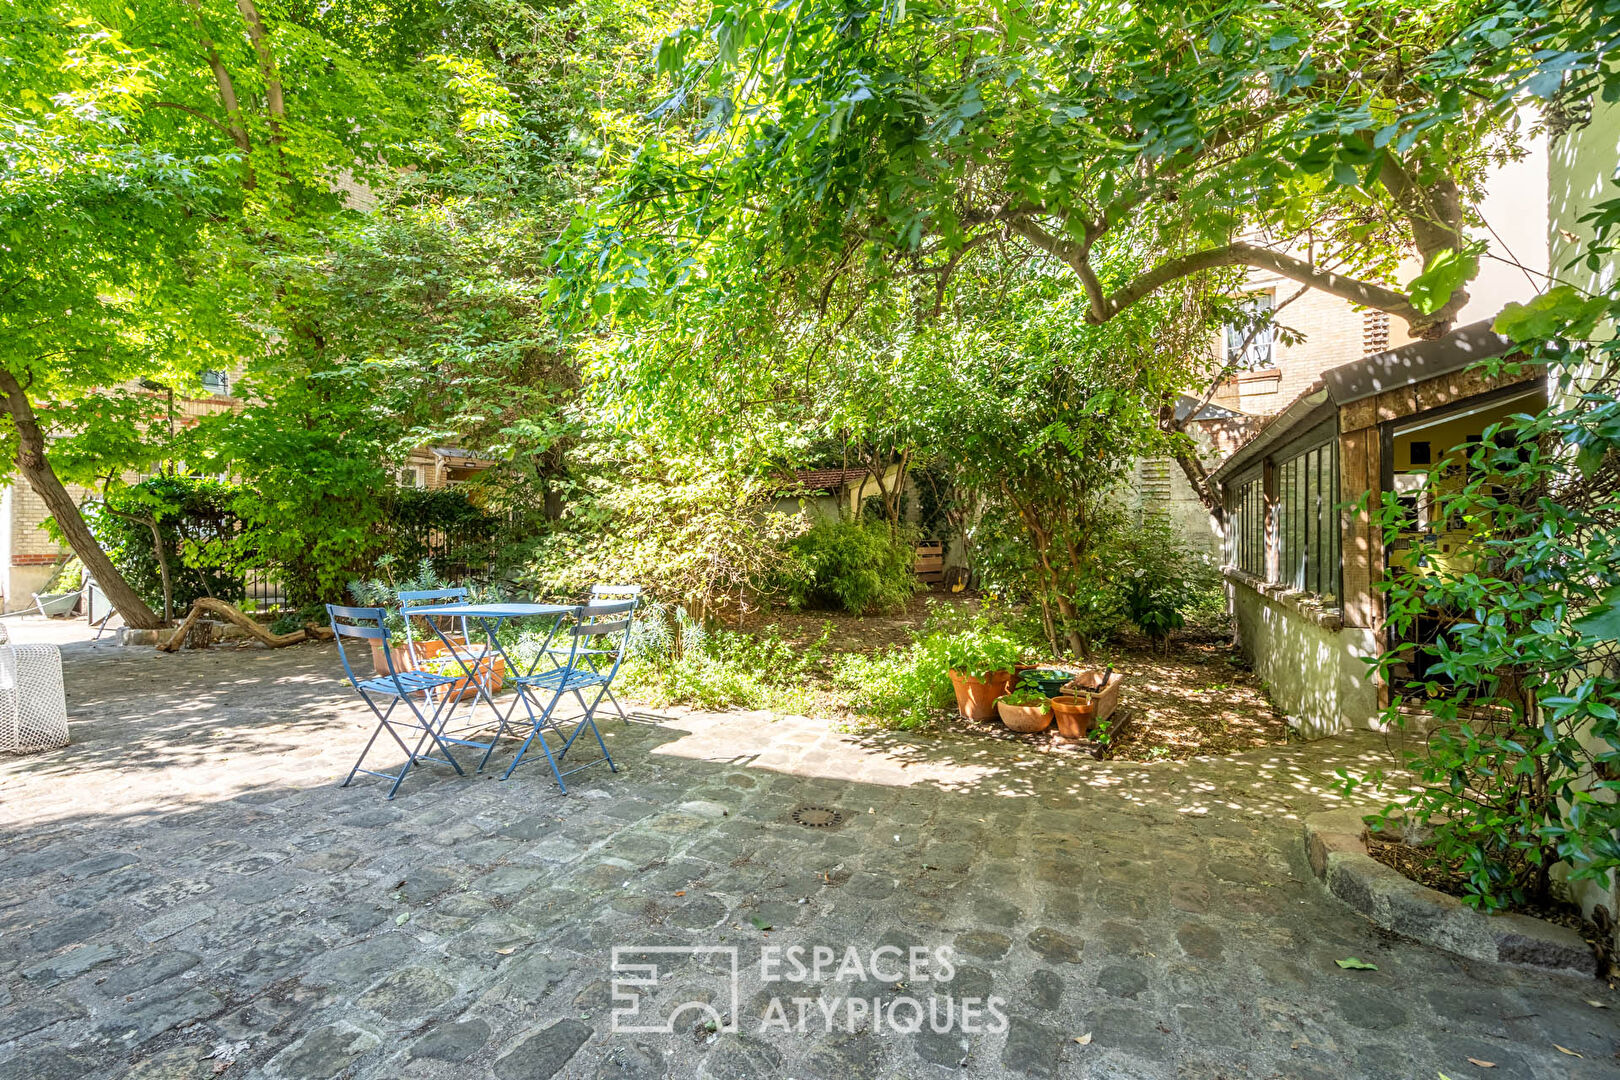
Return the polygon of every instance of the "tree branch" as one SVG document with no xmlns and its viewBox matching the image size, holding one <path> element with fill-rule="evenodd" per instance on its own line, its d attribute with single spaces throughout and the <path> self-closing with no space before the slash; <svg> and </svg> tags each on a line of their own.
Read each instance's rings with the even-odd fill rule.
<svg viewBox="0 0 1620 1080">
<path fill-rule="evenodd" d="M 1107 297 L 1099 308 L 1094 304 L 1088 320 L 1100 325 L 1167 283 L 1207 270 L 1229 266 L 1249 266 L 1266 270 L 1358 305 L 1383 311 L 1404 319 L 1416 333 L 1445 320 L 1441 314 L 1422 315 L 1404 294 L 1386 287 L 1317 268 L 1310 263 L 1278 251 L 1239 241 L 1225 246 L 1167 260 L 1138 276 L 1136 280 Z"/>
<path fill-rule="evenodd" d="M 227 119 L 225 129 L 244 156 L 245 173 L 242 186 L 250 190 L 257 186 L 251 160 L 251 144 L 246 130 L 242 123 L 242 114 L 232 78 L 225 67 L 217 49 L 202 20 L 201 0 L 182 0 L 191 11 L 194 24 L 218 89 Z"/>
<path fill-rule="evenodd" d="M 164 101 L 147 102 L 147 108 L 168 108 L 182 111 L 205 121 L 235 139 L 234 135 L 229 126 L 199 109 L 179 103 Z"/>
</svg>

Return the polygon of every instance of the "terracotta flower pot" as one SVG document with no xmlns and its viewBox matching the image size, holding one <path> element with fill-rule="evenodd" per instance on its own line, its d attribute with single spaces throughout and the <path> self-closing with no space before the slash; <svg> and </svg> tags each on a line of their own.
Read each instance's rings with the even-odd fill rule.
<svg viewBox="0 0 1620 1080">
<path fill-rule="evenodd" d="M 474 685 L 473 678 L 477 678 L 477 682 L 491 697 L 501 689 L 504 681 L 505 667 L 504 660 L 498 656 L 484 658 L 476 667 L 472 679 L 464 675 L 456 680 L 447 690 L 458 700 L 465 700 L 476 695 L 478 687 Z M 447 669 L 439 672 L 446 675 L 454 675 L 461 669 L 452 663 Z M 467 660 L 470 664 L 472 657 L 467 655 Z"/>
<path fill-rule="evenodd" d="M 1012 672 L 1007 670 L 988 672 L 982 679 L 953 670 L 949 672 L 959 712 L 964 718 L 975 720 L 989 720 L 995 713 L 995 700 L 1008 692 L 1012 678 Z"/>
<path fill-rule="evenodd" d="M 1062 695 L 1051 699 L 1053 713 L 1059 733 L 1066 738 L 1081 739 L 1087 736 L 1097 720 L 1095 700 L 1079 695 Z"/>
<path fill-rule="evenodd" d="M 436 638 L 425 640 L 416 640 L 414 647 L 416 655 L 421 661 L 442 655 L 447 651 L 445 644 Z M 410 652 L 404 644 L 390 644 L 390 650 L 397 669 L 402 672 L 421 666 L 412 661 Z M 375 673 L 381 676 L 389 674 L 381 641 L 377 639 L 370 639 Z M 459 650 L 467 647 L 467 643 L 458 635 L 449 635 L 450 643 Z"/>
<path fill-rule="evenodd" d="M 1012 704 L 1004 697 L 997 700 L 996 708 L 1003 724 L 1010 730 L 1021 733 L 1033 733 L 1045 730 L 1053 721 L 1053 710 L 1048 703 L 1029 705 Z"/>
<path fill-rule="evenodd" d="M 1088 697 L 1093 701 L 1095 709 L 1094 722 L 1107 720 L 1118 705 L 1122 686 L 1125 676 L 1121 671 L 1088 671 L 1078 676 L 1063 688 L 1068 693 Z M 1101 685 L 1106 678 L 1106 685 Z"/>
</svg>

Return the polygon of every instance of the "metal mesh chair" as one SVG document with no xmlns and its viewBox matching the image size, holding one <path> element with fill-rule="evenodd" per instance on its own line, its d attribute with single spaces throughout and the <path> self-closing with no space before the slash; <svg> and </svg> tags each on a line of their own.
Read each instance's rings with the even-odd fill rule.
<svg viewBox="0 0 1620 1080">
<path fill-rule="evenodd" d="M 69 736 L 60 651 L 50 644 L 0 645 L 0 752 L 31 753 L 58 748 L 69 744 Z M 0 642 L 10 641 L 0 627 Z"/>
<path fill-rule="evenodd" d="M 393 781 L 386 798 L 392 799 L 412 766 L 421 760 L 451 765 L 458 774 L 465 774 L 440 736 L 441 715 L 455 696 L 449 693 L 438 695 L 434 692 L 457 681 L 450 677 L 429 672 L 398 669 L 389 643 L 385 609 L 346 607 L 328 604 L 327 609 L 346 676 L 378 720 L 378 725 L 342 786 L 348 786 L 359 772 Z M 344 638 L 381 641 L 388 674 L 363 680 L 357 678 L 346 652 Z M 360 768 L 382 732 L 386 730 L 408 757 L 396 774 Z M 429 740 L 445 755 L 441 759 L 421 752 Z M 403 702 L 410 717 L 394 718 L 396 707 Z M 415 699 L 422 696 L 422 705 L 432 705 L 431 715 L 425 714 Z M 413 735 L 417 736 L 414 748 L 405 740 Z M 381 700 L 388 700 L 386 708 L 378 707 Z"/>
<path fill-rule="evenodd" d="M 618 770 L 594 721 L 594 714 L 620 668 L 632 625 L 636 600 L 590 604 L 581 607 L 577 621 L 568 631 L 571 641 L 566 661 L 548 671 L 523 675 L 512 681 L 517 695 L 506 719 L 509 723 L 520 702 L 528 715 L 531 730 L 501 779 L 509 778 L 532 744 L 539 743 L 561 792 L 567 794 L 564 777 L 604 761 L 614 773 Z M 582 732 L 589 729 L 600 747 L 602 757 L 564 771 L 560 765 Z M 554 713 L 564 694 L 572 694 L 584 710 L 568 732 Z M 548 730 L 556 733 L 563 744 L 555 754 L 545 737 Z M 594 688 L 595 694 L 587 703 L 586 692 Z"/>
</svg>

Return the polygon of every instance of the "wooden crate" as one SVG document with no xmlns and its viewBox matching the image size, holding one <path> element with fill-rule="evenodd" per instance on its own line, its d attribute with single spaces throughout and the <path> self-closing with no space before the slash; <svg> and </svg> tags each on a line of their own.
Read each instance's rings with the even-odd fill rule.
<svg viewBox="0 0 1620 1080">
<path fill-rule="evenodd" d="M 914 572 L 923 581 L 933 583 L 941 580 L 944 572 L 944 547 L 943 542 L 935 540 L 918 541 L 915 548 L 914 565 Z"/>
</svg>

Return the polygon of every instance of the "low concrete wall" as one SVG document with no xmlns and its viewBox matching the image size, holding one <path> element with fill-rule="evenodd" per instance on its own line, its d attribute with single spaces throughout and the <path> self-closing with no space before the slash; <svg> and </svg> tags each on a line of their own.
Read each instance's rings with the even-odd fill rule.
<svg viewBox="0 0 1620 1080">
<path fill-rule="evenodd" d="M 1305 738 L 1320 738 L 1350 729 L 1378 727 L 1378 691 L 1362 659 L 1378 653 L 1373 631 L 1349 627 L 1331 628 L 1286 602 L 1264 595 L 1244 581 L 1229 574 L 1228 586 L 1238 627 L 1240 647 L 1268 688 L 1272 701 L 1287 714 L 1289 723 Z"/>
<path fill-rule="evenodd" d="M 32 594 L 44 592 L 57 567 L 50 565 L 18 565 L 10 567 L 4 598 L 4 609 L 8 612 L 27 609 L 33 604 Z"/>
</svg>

